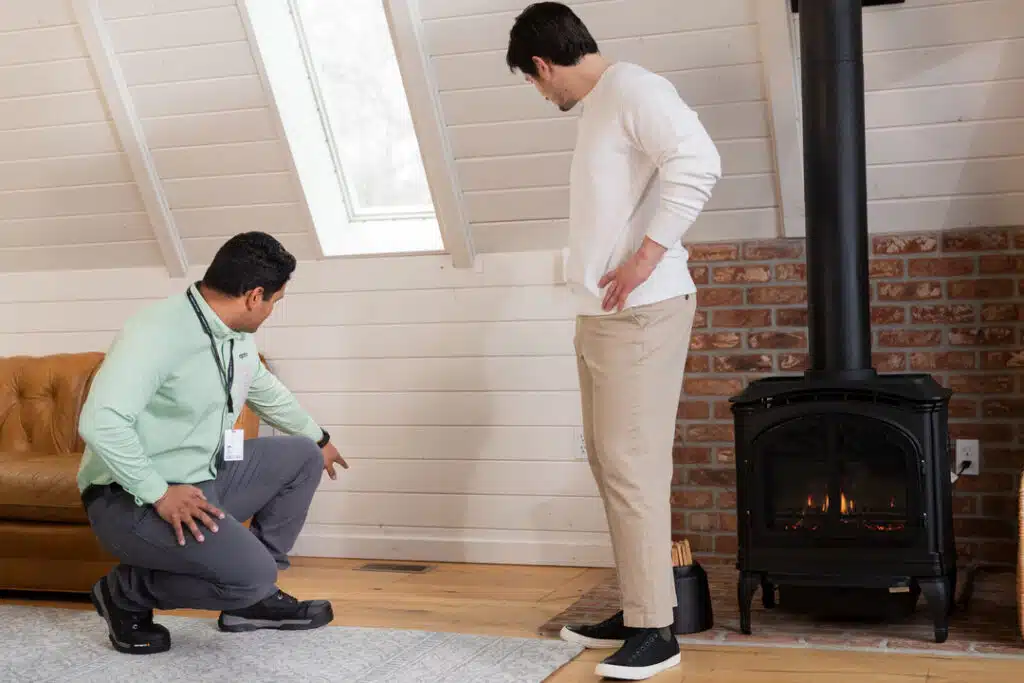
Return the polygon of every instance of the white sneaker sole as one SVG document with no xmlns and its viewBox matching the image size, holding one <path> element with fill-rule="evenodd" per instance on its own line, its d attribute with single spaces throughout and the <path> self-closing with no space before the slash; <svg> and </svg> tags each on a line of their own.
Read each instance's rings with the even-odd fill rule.
<svg viewBox="0 0 1024 683">
<path fill-rule="evenodd" d="M 561 639 L 569 643 L 579 645 L 589 649 L 616 649 L 622 647 L 626 641 L 622 640 L 596 639 L 586 637 L 571 630 L 566 626 L 561 630 L 560 635 Z"/>
<path fill-rule="evenodd" d="M 602 663 L 597 666 L 595 672 L 597 676 L 621 680 L 646 680 L 679 665 L 681 661 L 681 654 L 678 654 L 661 663 L 645 667 L 623 667 Z"/>
</svg>

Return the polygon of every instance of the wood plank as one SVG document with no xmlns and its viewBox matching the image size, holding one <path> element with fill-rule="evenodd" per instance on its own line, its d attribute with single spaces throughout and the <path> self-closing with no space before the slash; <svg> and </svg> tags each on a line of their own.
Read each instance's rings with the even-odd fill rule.
<svg viewBox="0 0 1024 683">
<path fill-rule="evenodd" d="M 115 50 L 120 53 L 151 50 L 247 40 L 237 7 L 233 3 L 228 6 L 209 9 L 168 14 L 143 16 L 113 20 L 108 23 Z"/>
<path fill-rule="evenodd" d="M 932 230 L 958 229 L 963 227 L 1018 226 L 1024 223 L 1024 193 L 1004 194 L 925 198 L 870 202 L 869 207 L 869 221 L 876 232 L 909 232 L 920 231 L 922 225 L 930 225 Z"/>
<path fill-rule="evenodd" d="M 169 203 L 175 209 L 204 208 L 218 208 L 228 206 L 243 206 L 247 204 L 283 204 L 296 203 L 299 199 L 294 184 L 293 175 L 289 172 L 258 173 L 193 179 L 165 180 L 165 186 Z"/>
<path fill-rule="evenodd" d="M 492 392 L 396 393 L 380 394 L 362 392 L 346 394 L 304 394 L 300 396 L 302 403 L 318 422 L 326 424 L 343 414 L 345 423 L 351 425 L 382 426 L 394 425 L 403 426 L 578 426 L 582 423 L 578 392 Z M 87 329 L 87 325 L 74 328 L 61 321 L 51 321 L 50 328 Z M 0 331 L 14 331 L 11 326 L 30 327 L 28 323 L 4 322 Z M 108 319 L 98 319 L 91 327 L 107 323 Z"/>
<path fill-rule="evenodd" d="M 249 173 L 271 173 L 289 170 L 288 156 L 282 140 L 267 140 L 269 141 L 164 149 L 154 152 L 154 163 L 168 186 L 175 179 L 208 177 Z"/>
<path fill-rule="evenodd" d="M 880 51 L 969 43 L 1022 37 L 1023 6 L 1015 0 L 981 0 L 939 6 L 923 7 L 889 8 L 884 12 L 865 12 L 863 20 L 863 40 L 865 54 Z"/>
<path fill-rule="evenodd" d="M 107 120 L 107 111 L 99 92 L 94 90 L 80 92 L 22 98 L 10 98 L 0 99 L 0 131 L 16 130 L 23 128 L 54 126 L 85 123 L 103 122 Z"/>
<path fill-rule="evenodd" d="M 153 150 L 177 147 L 274 140 L 279 138 L 268 108 L 197 114 L 144 119 L 143 125 Z"/>
<path fill-rule="evenodd" d="M 558 281 L 562 256 L 556 251 L 532 254 L 493 254 L 481 259 L 478 269 L 456 269 L 444 255 L 401 256 L 345 260 L 331 259 L 301 264 L 289 286 L 286 302 L 301 294 L 323 294 L 331 292 L 348 292 L 359 298 L 359 292 L 369 292 L 371 297 L 391 291 L 400 298 L 412 290 L 444 290 L 481 289 L 489 291 L 551 284 Z M 67 302 L 98 301 L 107 303 L 137 299 L 154 299 L 180 293 L 188 283 L 202 276 L 205 268 L 194 265 L 186 278 L 169 278 L 158 269 L 133 271 L 97 270 L 77 273 L 75 279 L 55 279 L 47 275 L 22 274 L 8 278 L 0 271 L 0 288 L 5 302 Z M 317 326 L 320 333 L 334 324 L 334 320 L 326 320 Z M 377 277 L 382 270 L 390 274 L 386 281 Z M 572 319 L 570 314 L 558 319 L 563 323 Z M 398 320 L 399 324 L 416 322 Z"/>
<path fill-rule="evenodd" d="M 1024 155 L 1024 117 L 1000 121 L 980 121 L 964 123 L 953 123 L 880 130 L 867 130 L 866 135 L 866 152 L 868 165 L 949 160 L 961 160 L 973 157 L 992 157 Z"/>
<path fill-rule="evenodd" d="M 419 528 L 458 528 L 486 530 L 582 531 L 596 533 L 607 533 L 604 508 L 599 497 L 537 497 L 526 495 L 513 496 L 445 493 L 440 494 L 331 492 L 321 491 L 314 496 L 307 522 L 313 524 L 348 524 L 366 526 L 380 525 L 385 527 L 400 526 Z M 551 587 L 545 587 L 537 593 L 538 598 L 549 592 Z M 354 467 L 361 466 L 361 461 L 349 462 Z"/>
<path fill-rule="evenodd" d="M 0 193 L 0 220 L 76 215 L 81 214 L 127 212 L 134 212 L 144 210 L 135 183 L 117 183 L 117 184 L 33 190 L 21 190 Z"/>
<path fill-rule="evenodd" d="M 98 85 L 87 58 L 0 67 L 0 91 L 7 97 L 25 97 L 38 96 L 95 89 Z"/>
<path fill-rule="evenodd" d="M 377 359 L 462 357 L 491 358 L 502 356 L 545 356 L 573 354 L 574 321 L 557 321 L 531 322 L 447 323 L 414 325 L 397 325 L 317 328 L 315 335 L 305 328 L 268 327 L 260 344 L 267 355 L 275 359 L 275 365 L 286 360 L 343 359 Z"/>
<path fill-rule="evenodd" d="M 155 240 L 134 242 L 118 242 L 107 244 L 73 244 L 69 245 L 22 248 L 0 248 L 0 271 L 15 273 L 27 271 L 44 271 L 52 277 L 54 272 L 99 268 L 131 268 L 152 266 L 162 264 L 162 259 Z M 0 329 L 34 334 L 37 323 L 45 329 L 75 331 L 83 325 L 85 330 L 91 325 L 119 326 L 119 306 L 107 316 L 88 323 L 80 316 L 66 321 L 56 320 L 51 316 L 66 314 L 52 309 L 32 312 L 36 323 L 26 321 L 12 321 L 12 326 L 4 326 Z M 6 308 L 0 303 L 0 310 Z M 28 312 L 21 312 L 24 317 Z"/>
<path fill-rule="evenodd" d="M 510 357 L 488 358 L 484 357 L 352 359 L 275 360 L 275 372 L 294 392 L 363 391 L 387 392 L 446 391 L 574 391 L 579 387 L 576 357 L 572 354 L 556 356 Z M 417 356 L 416 341 L 413 337 L 409 346 L 410 355 Z"/>
<path fill-rule="evenodd" d="M 508 221 L 489 223 L 474 223 L 473 230 L 481 252 L 517 250 L 521 251 L 559 249 L 567 245 L 568 219 L 533 221 Z M 722 210 L 707 211 L 702 214 L 683 238 L 687 243 L 751 239 L 770 239 L 778 236 L 778 218 L 775 208 L 762 209 Z"/>
<path fill-rule="evenodd" d="M 565 320 L 574 316 L 575 308 L 567 289 L 544 286 L 532 286 L 394 291 L 373 291 L 353 293 L 292 293 L 277 305 L 274 316 L 266 322 L 267 327 L 372 324 L 402 324 L 448 322 L 479 322 L 529 320 Z"/>
<path fill-rule="evenodd" d="M 693 31 L 750 24 L 754 22 L 752 3 L 748 0 L 707 5 L 699 12 L 690 11 L 676 0 L 611 0 L 607 2 L 580 5 L 577 13 L 598 42 L 609 39 L 678 32 Z M 508 33 L 518 11 L 514 11 L 424 23 L 424 42 L 428 55 L 455 54 L 490 50 L 507 45 Z"/>
<path fill-rule="evenodd" d="M 74 17 L 66 0 L 33 0 L 33 2 L 0 3 L 0 27 L 6 32 L 44 28 L 50 26 L 62 26 L 76 23 Z"/>
<path fill-rule="evenodd" d="M 282 244 L 297 260 L 304 261 L 318 258 L 319 252 L 314 235 L 307 233 L 284 233 L 275 231 L 275 236 Z M 199 264 L 208 264 L 212 261 L 215 254 L 226 241 L 225 237 L 192 237 L 183 239 L 183 245 L 190 261 Z"/>
<path fill-rule="evenodd" d="M 144 118 L 258 108 L 268 105 L 267 98 L 260 80 L 256 74 L 180 82 L 142 85 L 133 87 L 131 91 L 138 115 Z"/>
<path fill-rule="evenodd" d="M 250 205 L 240 205 L 197 208 L 176 208 L 175 214 L 182 236 L 190 238 L 201 237 L 228 237 L 247 230 L 259 230 L 275 232 L 290 231 L 294 232 L 303 231 L 305 222 L 301 213 L 301 208 L 297 203 L 269 204 L 255 203 L 250 201 Z M 177 181 L 168 180 L 167 187 L 174 187 Z"/>
<path fill-rule="evenodd" d="M 541 97 L 532 85 L 518 85 L 510 87 L 481 88 L 441 93 L 440 99 L 447 125 L 500 122 L 550 117 L 554 111 L 550 102 Z M 760 101 L 765 99 L 760 68 L 755 64 L 674 72 L 664 76 L 674 85 L 688 105 L 695 107 L 709 105 Z"/>
<path fill-rule="evenodd" d="M 116 331 L 105 332 L 35 333 L 28 334 L 12 333 L 0 334 L 0 357 L 7 357 L 19 355 L 42 356 L 63 353 L 77 353 L 93 351 L 105 351 L 113 341 Z"/>
<path fill-rule="evenodd" d="M 142 211 L 125 213 L 81 215 L 0 221 L 0 247 L 26 247 L 71 246 L 82 244 L 108 243 L 126 241 L 142 241 L 152 239 L 152 232 L 147 215 Z"/>
<path fill-rule="evenodd" d="M 464 192 L 464 199 L 469 219 L 474 223 L 503 222 L 523 220 L 553 220 L 569 217 L 569 189 L 567 185 L 554 187 L 522 188 L 503 190 Z M 705 211 L 771 208 L 777 205 L 774 178 L 766 174 L 753 176 L 725 177 L 719 182 L 705 207 Z"/>
<path fill-rule="evenodd" d="M 318 557 L 340 557 L 384 560 L 407 559 L 430 562 L 444 561 L 504 564 L 557 565 L 604 567 L 611 565 L 611 550 L 607 535 L 582 532 L 497 531 L 436 529 L 420 529 L 405 527 L 367 527 L 332 525 L 306 525 L 295 546 L 295 554 Z M 495 622 L 490 625 L 506 628 L 515 617 L 507 602 L 499 598 L 492 602 L 504 612 L 501 616 L 494 615 Z M 408 599 L 403 602 L 403 609 L 413 609 L 424 602 Z M 482 601 L 478 595 L 466 600 L 476 606 Z M 395 597 L 381 600 L 381 604 L 394 603 Z M 534 630 L 547 619 L 531 624 Z"/>
<path fill-rule="evenodd" d="M 553 220 L 497 222 L 493 223 L 479 223 L 471 225 L 474 242 L 480 253 L 495 253 L 545 251 L 565 248 L 568 243 L 568 219 L 554 219 Z"/>
<path fill-rule="evenodd" d="M 556 118 L 522 121 L 465 125 L 448 128 L 455 159 L 537 153 L 548 153 L 572 150 L 575 144 L 576 116 L 561 116 Z M 724 143 L 731 140 L 750 138 L 767 138 L 769 134 L 766 105 L 762 102 L 707 106 L 695 108 L 703 123 L 716 143 Z"/>
<path fill-rule="evenodd" d="M 81 332 L 119 330 L 127 318 L 154 300 L 150 298 L 119 302 L 113 306 L 110 301 L 80 302 L 72 307 L 62 301 L 27 303 L 0 303 L 0 333 Z M 4 271 L 13 271 L 21 261 L 29 262 L 22 270 L 67 270 L 89 264 L 102 264 L 102 268 L 110 268 L 110 262 L 123 262 L 126 255 L 141 255 L 144 262 L 128 265 L 149 266 L 162 264 L 159 251 L 152 252 L 156 245 L 155 240 L 151 242 L 93 245 L 81 245 L 4 250 L 0 256 L 0 265 Z"/>
<path fill-rule="evenodd" d="M 86 55 L 82 39 L 75 25 L 65 25 L 56 27 L 17 32 L 8 32 L 0 34 L 0 66 L 46 62 L 57 62 L 77 58 L 84 58 Z"/>
<path fill-rule="evenodd" d="M 864 55 L 864 69 L 865 87 L 867 91 L 947 85 L 981 82 L 997 87 L 996 81 L 1024 78 L 1024 38 L 998 39 L 970 45 L 947 45 L 869 54 Z"/>
<path fill-rule="evenodd" d="M 461 159 L 457 164 L 461 187 L 464 192 L 517 188 L 546 187 L 568 184 L 572 155 L 571 151 Z M 771 173 L 770 149 L 767 140 L 750 141 L 725 141 L 718 147 L 728 179 L 732 174 Z"/>
<path fill-rule="evenodd" d="M 120 60 L 126 81 L 130 86 L 198 80 L 210 78 L 224 78 L 257 74 L 256 65 L 252 55 L 252 49 L 247 39 L 231 42 L 143 51 L 120 55 Z"/>
<path fill-rule="evenodd" d="M 605 40 L 600 43 L 601 50 L 610 60 L 633 62 L 655 72 L 665 72 L 757 64 L 759 59 L 756 26 L 750 25 L 683 34 L 673 33 Z M 441 92 L 466 89 L 516 85 L 523 83 L 523 75 L 510 72 L 505 62 L 505 38 L 500 44 L 490 46 L 488 51 L 460 55 L 432 56 L 436 74 Z"/>
<path fill-rule="evenodd" d="M 236 0 L 101 0 L 101 7 L 104 18 L 112 19 L 159 14 L 164 14 L 216 7 L 233 5 Z"/>
<path fill-rule="evenodd" d="M 867 128 L 926 125 L 940 123 L 969 122 L 999 119 L 1024 118 L 1021 103 L 1024 99 L 1024 81 L 1001 81 L 992 83 L 974 83 L 935 87 L 868 92 L 865 97 L 865 124 Z"/>
<path fill-rule="evenodd" d="M 927 163 L 872 166 L 867 169 L 868 194 L 869 200 L 900 199 L 919 197 L 942 197 L 956 195 L 1017 193 L 1024 192 L 1024 156 L 998 158 L 954 160 Z"/>
<path fill-rule="evenodd" d="M 94 184 L 129 182 L 133 180 L 125 155 L 121 153 L 104 154 L 4 162 L 0 164 L 0 191 L 21 190 L 32 190 Z"/>
<path fill-rule="evenodd" d="M 429 460 L 440 457 L 450 460 L 462 459 L 475 461 L 494 460 L 516 461 L 528 458 L 534 461 L 578 461 L 582 459 L 580 427 L 565 426 L 350 426 L 328 423 L 326 427 L 341 450 L 348 456 L 357 456 L 362 459 L 377 460 L 391 459 L 404 460 L 416 459 Z M 97 336 L 93 342 L 106 344 L 105 337 Z"/>
</svg>

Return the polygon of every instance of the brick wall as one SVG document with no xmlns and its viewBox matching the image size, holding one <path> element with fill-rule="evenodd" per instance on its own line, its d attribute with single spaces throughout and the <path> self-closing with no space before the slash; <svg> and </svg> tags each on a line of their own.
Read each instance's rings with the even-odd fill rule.
<svg viewBox="0 0 1024 683">
<path fill-rule="evenodd" d="M 954 489 L 955 533 L 961 554 L 988 562 L 1013 563 L 1017 545 L 1017 483 L 1024 457 L 1024 228 L 967 230 L 876 236 L 871 240 L 871 282 L 874 365 L 881 372 L 925 371 L 956 392 L 950 407 L 951 436 L 980 439 L 982 451 L 980 477 L 962 477 Z M 807 367 L 806 295 L 803 239 L 765 242 L 699 244 L 691 246 L 691 269 L 699 288 L 699 305 L 679 416 L 673 503 L 675 534 L 689 539 L 705 563 L 730 563 L 736 560 L 735 480 L 732 419 L 728 399 L 753 379 L 772 374 L 799 373 Z"/>
</svg>

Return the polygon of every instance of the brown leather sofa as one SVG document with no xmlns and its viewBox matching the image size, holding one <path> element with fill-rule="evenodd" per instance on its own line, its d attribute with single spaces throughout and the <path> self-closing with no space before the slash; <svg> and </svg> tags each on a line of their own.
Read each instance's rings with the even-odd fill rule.
<svg viewBox="0 0 1024 683">
<path fill-rule="evenodd" d="M 117 562 L 100 547 L 88 523 L 77 488 L 76 477 L 84 445 L 77 431 L 78 417 L 94 375 L 105 355 L 95 352 L 0 358 L 0 590 L 84 593 Z M 236 425 L 245 430 L 247 440 L 258 435 L 259 418 L 246 407 Z"/>
</svg>

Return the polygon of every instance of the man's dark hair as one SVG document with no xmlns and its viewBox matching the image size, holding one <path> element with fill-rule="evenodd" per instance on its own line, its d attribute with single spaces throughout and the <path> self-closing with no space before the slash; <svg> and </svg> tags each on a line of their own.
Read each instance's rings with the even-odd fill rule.
<svg viewBox="0 0 1024 683">
<path fill-rule="evenodd" d="M 280 242 L 270 235 L 262 232 L 246 232 L 233 236 L 219 249 L 202 279 L 204 285 L 224 295 L 239 297 L 260 286 L 264 289 L 264 300 L 268 300 L 288 282 L 296 266 L 296 258 L 286 250 Z"/>
<path fill-rule="evenodd" d="M 537 68 L 533 61 L 535 56 L 559 66 L 574 66 L 586 55 L 599 52 L 597 43 L 579 17 L 566 5 L 555 2 L 539 2 L 530 5 L 517 17 L 511 30 L 506 58 L 506 62 L 511 72 L 518 70 L 527 75 L 537 77 Z"/>
</svg>

